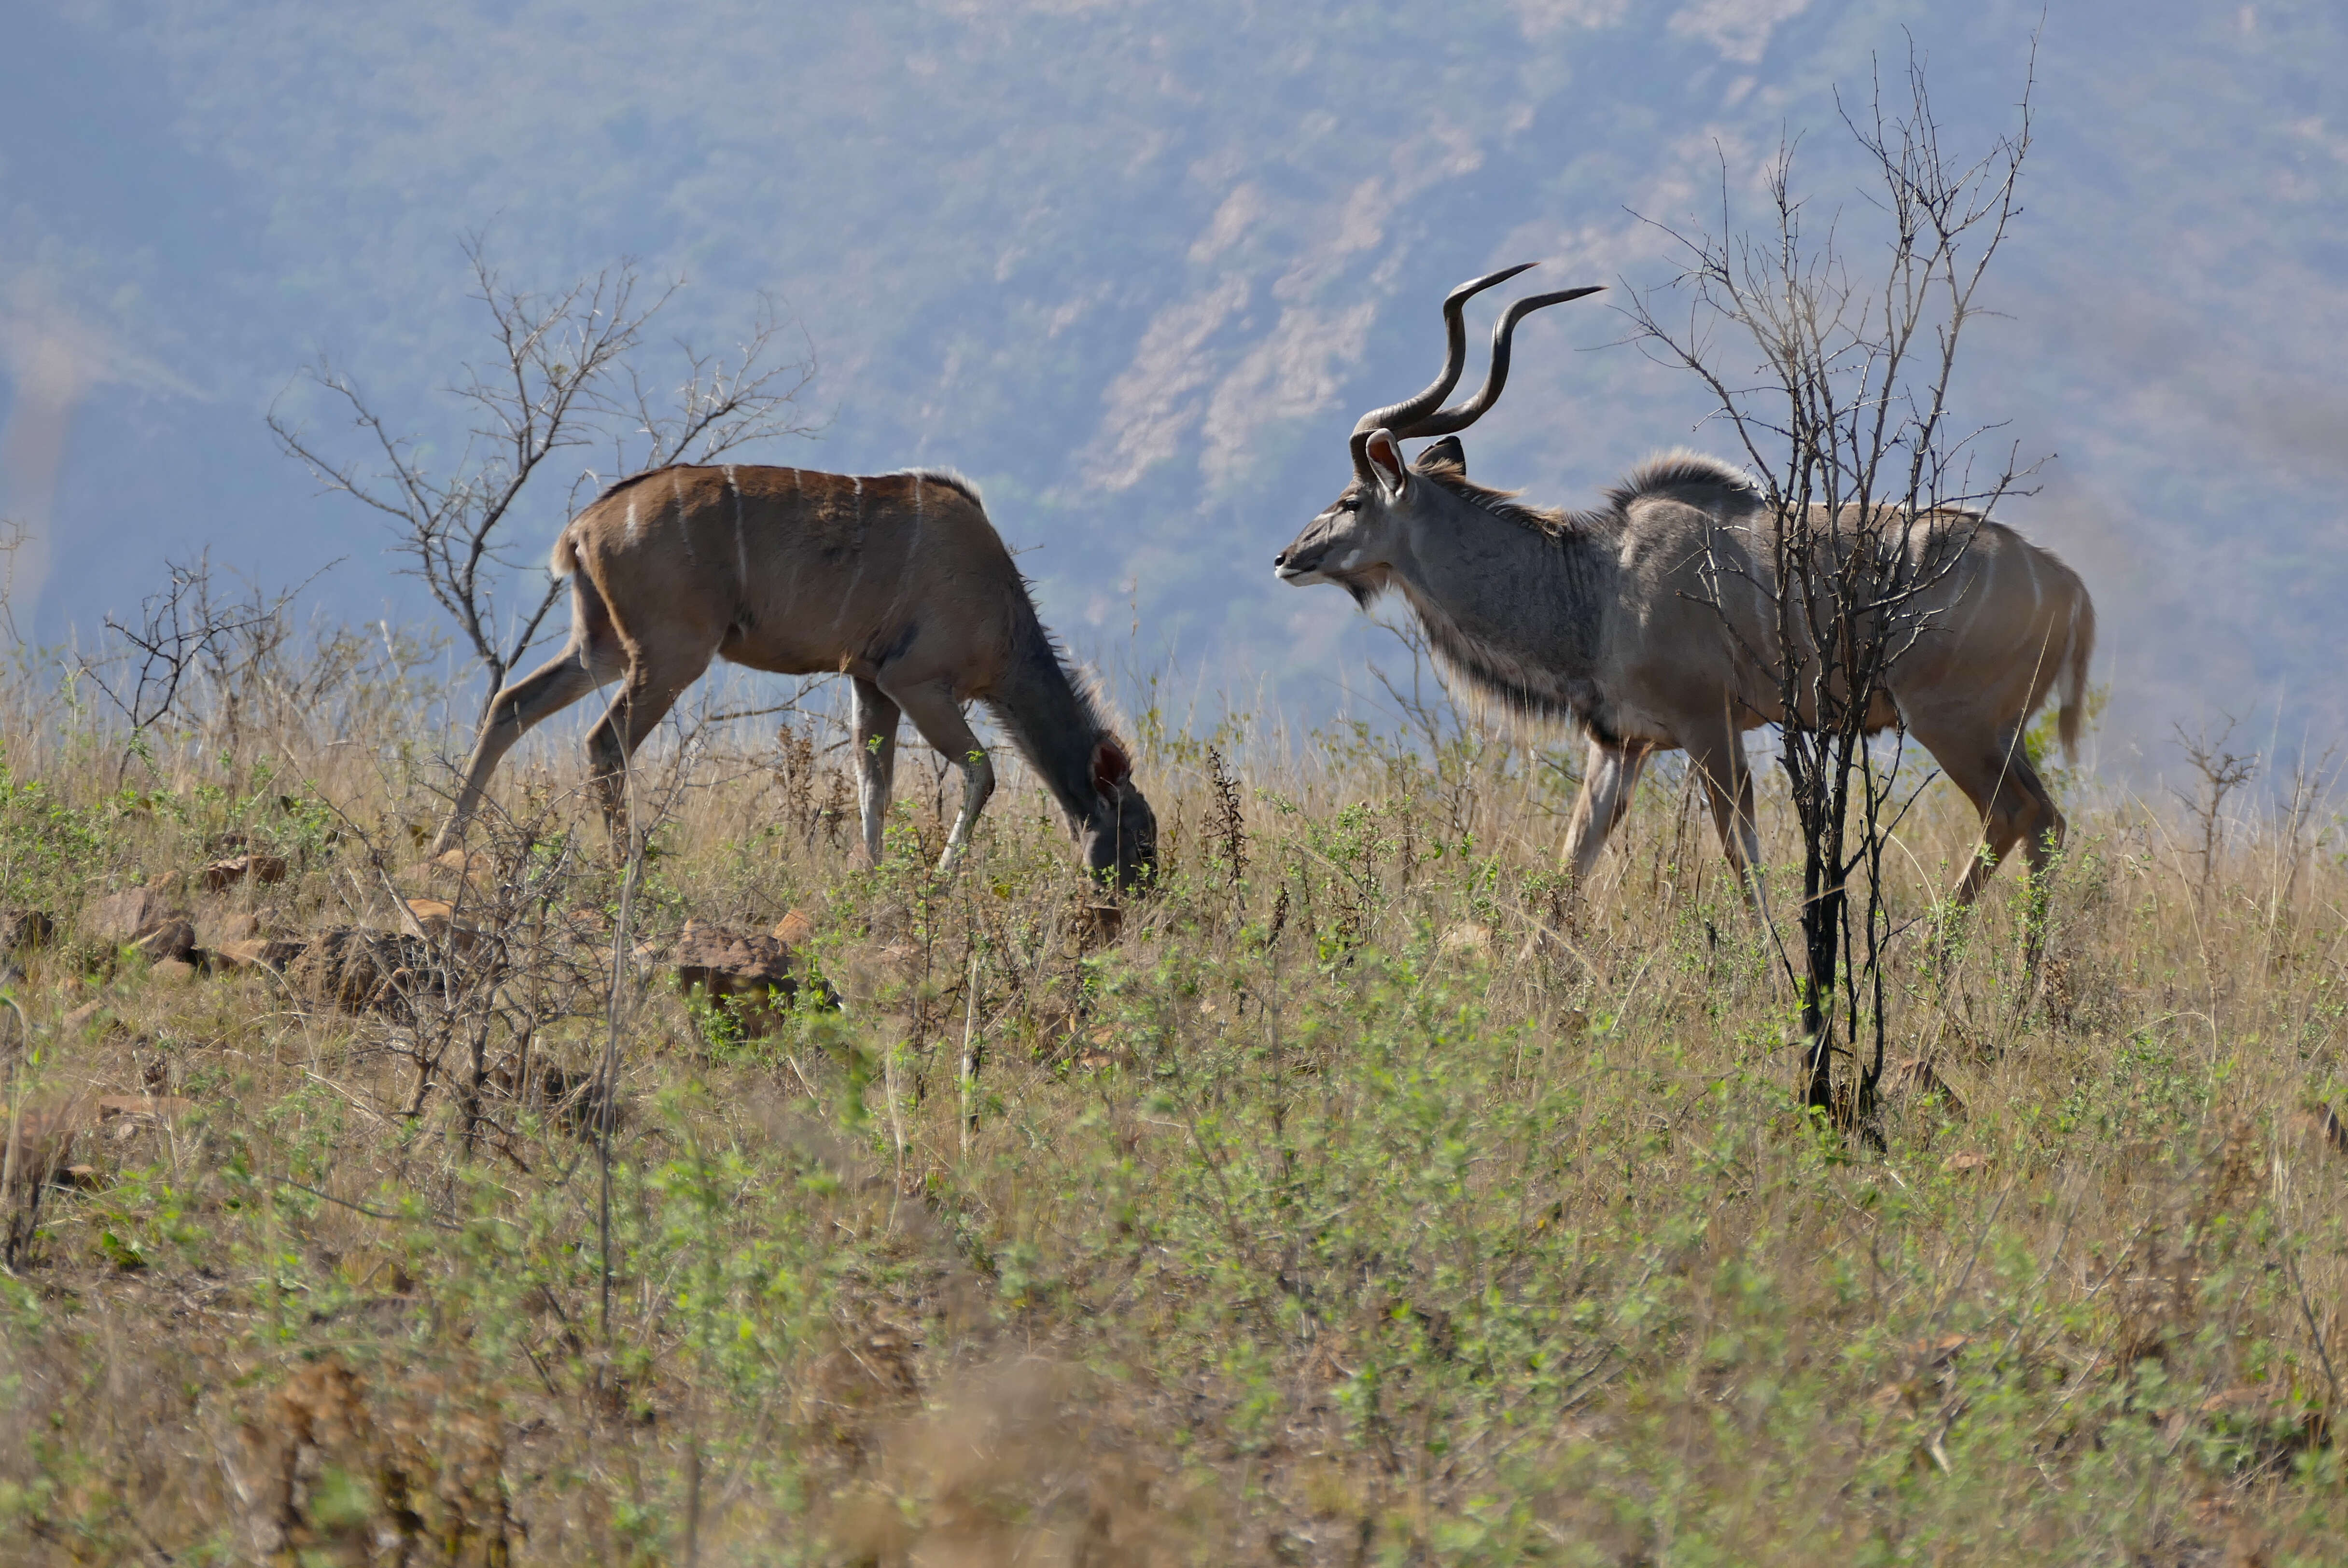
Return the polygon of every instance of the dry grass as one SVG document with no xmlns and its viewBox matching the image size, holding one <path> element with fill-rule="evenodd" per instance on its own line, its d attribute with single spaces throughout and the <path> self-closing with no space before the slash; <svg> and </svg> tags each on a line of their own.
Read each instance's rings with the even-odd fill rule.
<svg viewBox="0 0 2348 1568">
<path fill-rule="evenodd" d="M 2043 970 L 2025 972 L 2011 876 L 1939 968 L 1921 923 L 1902 941 L 1886 1153 L 1849 1147 L 1800 1112 L 1783 986 L 1674 778 L 1651 782 L 1596 887 L 1572 897 L 1554 874 L 1568 783 L 1548 761 L 1434 729 L 1412 750 L 1349 729 L 1286 743 L 1232 726 L 1209 740 L 1135 716 L 1169 854 L 1163 889 L 1106 921 L 1038 793 L 1006 788 L 958 880 L 933 882 L 941 792 L 911 752 L 886 866 L 851 865 L 844 784 L 822 745 L 721 734 L 662 748 L 638 779 L 657 829 L 611 1005 L 619 882 L 559 745 L 509 772 L 465 882 L 413 866 L 448 777 L 416 723 L 420 661 L 392 651 L 327 680 L 246 692 L 231 738 L 211 722 L 136 755 L 35 679 L 10 696 L 0 903 L 52 910 L 64 930 L 18 959 L 30 1050 L 6 1028 L 17 1122 L 68 1120 L 100 1093 L 178 1096 L 99 1122 L 17 1172 L 0 1316 L 0 1534 L 11 1561 L 366 1563 L 2328 1563 L 2348 1553 L 2339 1419 L 2348 1156 L 2339 1031 L 2348 874 L 2308 809 L 2222 831 L 2079 781 Z M 96 944 L 73 924 L 94 897 L 143 881 L 184 898 L 204 922 L 401 933 L 395 896 L 455 903 L 345 1001 L 267 972 L 184 974 Z M 846 1012 L 803 1006 L 759 1040 L 674 994 L 654 956 L 689 917 L 764 929 L 795 908 Z M 1970 840 L 1965 815 L 1936 792 L 1904 831 L 1903 908 L 1921 920 Z M 284 883 L 201 896 L 194 879 L 232 835 L 289 861 Z M 617 1011 L 606 1273 L 595 1077 Z"/>
</svg>

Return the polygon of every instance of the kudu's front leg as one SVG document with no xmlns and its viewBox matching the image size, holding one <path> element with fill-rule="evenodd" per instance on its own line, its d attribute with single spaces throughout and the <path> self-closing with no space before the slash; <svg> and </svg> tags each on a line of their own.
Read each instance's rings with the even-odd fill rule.
<svg viewBox="0 0 2348 1568">
<path fill-rule="evenodd" d="M 900 705 L 870 682 L 860 677 L 852 679 L 853 704 L 852 723 L 857 752 L 858 792 L 863 839 L 870 863 L 877 866 L 880 860 L 884 825 L 891 792 Z"/>
<path fill-rule="evenodd" d="M 974 744 L 959 759 L 964 784 L 962 806 L 953 824 L 939 867 L 941 874 L 952 871 L 965 849 L 977 817 L 990 798 L 996 783 L 988 753 Z"/>
<path fill-rule="evenodd" d="M 994 776 L 990 759 L 950 692 L 932 686 L 897 692 L 897 701 L 922 735 L 942 754 L 954 761 L 963 773 L 963 797 L 938 866 L 941 876 L 954 869 L 967 846 L 973 827 L 994 789 Z"/>
<path fill-rule="evenodd" d="M 2042 953 L 2050 876 L 2066 829 L 2064 817 L 2024 751 L 2018 729 L 2008 727 L 1989 748 L 1968 743 L 1973 738 L 1942 730 L 1917 728 L 1912 732 L 1982 815 L 1982 837 L 1941 916 L 1934 961 L 1944 973 L 1954 959 L 1960 933 L 1983 886 L 2018 845 L 2025 852 L 2028 886 L 2024 953 L 2026 965 L 2034 971 Z"/>
<path fill-rule="evenodd" d="M 1584 780 L 1569 825 L 1565 852 L 1576 888 L 1584 888 L 1609 838 L 1629 811 L 1638 780 L 1650 753 L 1644 747 L 1615 747 L 1592 740 L 1587 750 Z"/>
</svg>

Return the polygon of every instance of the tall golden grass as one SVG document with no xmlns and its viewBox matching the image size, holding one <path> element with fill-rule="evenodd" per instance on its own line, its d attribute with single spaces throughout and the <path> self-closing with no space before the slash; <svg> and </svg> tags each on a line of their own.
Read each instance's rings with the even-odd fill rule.
<svg viewBox="0 0 2348 1568">
<path fill-rule="evenodd" d="M 1042 793 L 1011 777 L 956 878 L 934 878 L 947 781 L 909 750 L 883 866 L 860 867 L 835 733 L 815 714 L 672 728 L 634 777 L 650 848 L 632 905 L 561 734 L 516 756 L 464 877 L 417 865 L 459 750 L 427 649 L 381 632 L 285 648 L 134 743 L 75 682 L 26 664 L 8 689 L 0 904 L 48 909 L 63 928 L 11 981 L 30 1040 L 6 1023 L 11 1125 L 74 1141 L 18 1163 L 0 1310 L 0 1538 L 22 1563 L 2331 1563 L 2348 1553 L 2339 1445 L 2348 1148 L 2340 1120 L 2344 874 L 2327 794 L 2241 790 L 2210 818 L 2172 794 L 2066 776 L 2072 831 L 2034 968 L 2011 871 L 1944 950 L 1933 903 L 1971 849 L 1971 813 L 1935 784 L 1900 831 L 1891 1070 L 1879 1152 L 1802 1112 L 1785 975 L 1739 900 L 1681 775 L 1660 769 L 1591 887 L 1559 876 L 1567 753 L 1485 738 L 1438 698 L 1313 731 L 1129 708 L 1168 856 L 1159 889 L 1106 915 Z M 142 883 L 188 903 L 204 929 L 403 928 L 399 897 L 454 904 L 372 1006 L 346 1011 L 294 977 L 150 965 L 88 934 L 93 899 Z M 659 959 L 687 917 L 761 931 L 798 910 L 800 959 L 846 998 L 831 1011 L 808 989 L 769 1031 L 674 989 Z M 288 859 L 285 882 L 201 895 L 195 875 L 238 835 Z M 159 1097 L 98 1119 L 97 1095 Z"/>
</svg>

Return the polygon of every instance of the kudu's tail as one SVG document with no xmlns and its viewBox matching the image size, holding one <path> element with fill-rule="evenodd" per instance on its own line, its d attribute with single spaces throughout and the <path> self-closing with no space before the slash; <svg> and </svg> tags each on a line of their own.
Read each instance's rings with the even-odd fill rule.
<svg viewBox="0 0 2348 1568">
<path fill-rule="evenodd" d="M 2075 761 L 2080 733 L 2087 713 L 2087 678 L 2096 640 L 2096 619 L 2092 602 L 2082 585 L 2074 602 L 2069 640 L 2059 677 L 2058 736 L 2067 760 Z"/>
<path fill-rule="evenodd" d="M 570 528 L 567 524 L 559 535 L 552 549 L 550 566 L 551 572 L 556 577 L 568 577 L 578 571 L 579 564 Z"/>
</svg>

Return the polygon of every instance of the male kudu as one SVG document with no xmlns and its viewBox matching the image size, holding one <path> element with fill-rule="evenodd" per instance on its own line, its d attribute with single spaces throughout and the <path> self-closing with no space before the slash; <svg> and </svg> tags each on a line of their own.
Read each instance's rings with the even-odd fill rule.
<svg viewBox="0 0 2348 1568">
<path fill-rule="evenodd" d="M 1513 327 L 1528 312 L 1597 291 L 1584 288 L 1518 300 L 1495 326 L 1488 379 L 1474 399 L 1442 409 L 1465 362 L 1461 310 L 1468 297 L 1525 270 L 1518 266 L 1459 286 L 1443 303 L 1449 338 L 1444 373 L 1417 396 L 1363 416 L 1353 436 L 1354 482 L 1276 558 L 1277 575 L 1292 585 L 1335 582 L 1362 604 L 1398 589 L 1419 619 L 1439 660 L 1478 691 L 1521 715 L 1576 721 L 1589 736 L 1588 765 L 1565 848 L 1577 878 L 1586 880 L 1608 835 L 1626 813 L 1641 767 L 1658 750 L 1685 749 L 1701 775 L 1727 859 L 1743 875 L 1758 856 L 1751 779 L 1741 733 L 1786 719 L 1775 574 L 1776 518 L 1759 487 L 1733 466 L 1696 454 L 1673 451 L 1643 462 L 1593 510 L 1541 510 L 1469 480 L 1456 434 L 1490 408 L 1507 381 Z M 2060 689 L 2059 734 L 2067 751 L 2076 740 L 2096 624 L 2083 581 L 2055 557 L 1977 513 L 1926 512 L 1904 533 L 1916 591 L 1903 610 L 1916 629 L 1866 714 L 1871 727 L 1904 724 L 1982 815 L 1985 841 L 1954 893 L 1964 905 L 2018 842 L 2037 869 L 2059 843 L 2065 821 L 2022 747 L 2024 726 L 2049 692 Z M 1407 464 L 1400 441 L 1444 436 Z"/>
</svg>

